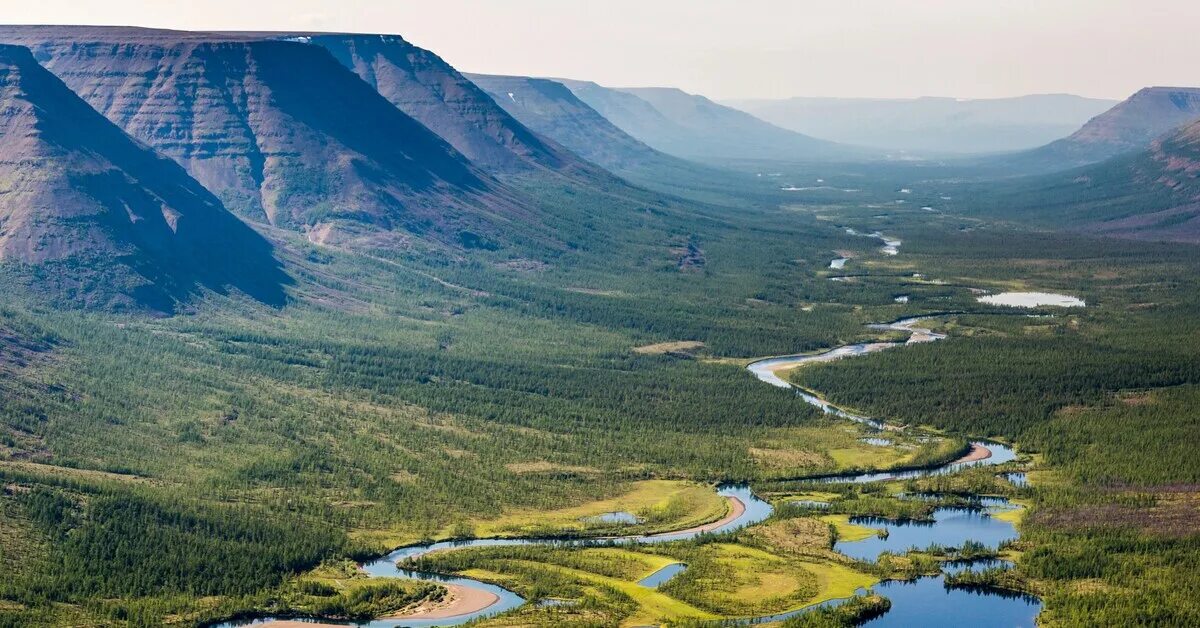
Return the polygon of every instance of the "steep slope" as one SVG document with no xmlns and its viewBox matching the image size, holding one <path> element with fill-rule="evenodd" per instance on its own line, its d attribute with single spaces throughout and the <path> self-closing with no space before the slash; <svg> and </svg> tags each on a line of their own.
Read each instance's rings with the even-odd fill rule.
<svg viewBox="0 0 1200 628">
<path fill-rule="evenodd" d="M 658 150 L 681 157 L 706 160 L 747 159 L 763 159 L 793 161 L 837 159 L 863 156 L 859 150 L 810 137 L 772 125 L 746 113 L 713 102 L 703 96 L 693 95 L 674 88 L 648 88 L 614 89 L 587 82 L 563 81 L 574 93 L 621 129 Z"/>
<path fill-rule="evenodd" d="M 526 126 L 550 138 L 592 162 L 619 172 L 625 172 L 641 168 L 672 167 L 690 167 L 685 162 L 656 151 L 623 131 L 578 98 L 562 84 L 553 80 L 527 77 L 468 74 L 468 78 L 481 88 L 501 107 Z"/>
<path fill-rule="evenodd" d="M 800 97 L 777 100 L 742 100 L 725 103 L 783 128 L 837 142 L 916 152 L 935 153 L 979 153 L 1023 150 L 1040 146 L 1071 134 L 1091 118 L 1111 108 L 1117 102 L 1063 94 L 1044 94 L 994 99 L 965 99 L 930 97 L 908 99 L 820 98 Z"/>
<path fill-rule="evenodd" d="M 28 44 L 38 59 L 90 104 L 123 129 L 180 163 L 232 210 L 252 220 L 308 232 L 314 240 L 380 236 L 398 230 L 447 243 L 466 242 L 519 212 L 500 187 L 423 124 L 404 114 L 322 48 L 298 42 L 265 40 L 238 36 L 118 28 L 66 27 L 0 27 L 0 39 Z"/>
<path fill-rule="evenodd" d="M 221 291 L 230 286 L 276 305 L 283 301 L 282 283 L 286 281 L 265 240 L 226 211 L 217 200 L 175 164 L 139 144 L 90 107 L 36 61 L 26 48 L 0 45 L 0 268 L 56 299 L 80 305 L 110 309 L 147 308 L 167 312 L 199 284 Z"/>
<path fill-rule="evenodd" d="M 1200 88 L 1150 87 L 1141 90 L 1104 113 L 1090 120 L 1072 135 L 1039 148 L 1013 156 L 1007 161 L 1025 169 L 1034 170 L 1062 169 L 1099 162 L 1114 156 L 1143 149 L 1154 139 L 1170 130 L 1200 118 Z"/>
<path fill-rule="evenodd" d="M 321 46 L 398 108 L 436 133 L 475 164 L 492 173 L 509 173 L 543 169 L 556 171 L 584 169 L 586 165 L 564 148 L 535 134 L 516 120 L 482 90 L 434 53 L 411 44 L 398 35 L 318 33 L 293 33 L 277 36 Z"/>
<path fill-rule="evenodd" d="M 1151 142 L 1150 147 L 1138 152 L 1119 156 L 1104 162 L 1067 172 L 1016 181 L 1000 195 L 988 211 L 994 214 L 1057 227 L 1125 238 L 1200 243 L 1200 119 Z"/>
</svg>

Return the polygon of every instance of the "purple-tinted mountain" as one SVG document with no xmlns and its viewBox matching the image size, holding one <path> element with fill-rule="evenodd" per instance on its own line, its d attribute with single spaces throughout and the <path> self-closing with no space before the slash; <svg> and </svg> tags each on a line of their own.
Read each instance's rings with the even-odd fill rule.
<svg viewBox="0 0 1200 628">
<path fill-rule="evenodd" d="M 655 150 L 626 133 L 578 98 L 571 90 L 555 80 L 515 76 L 504 76 L 469 74 L 468 78 L 490 95 L 493 100 L 523 124 L 563 145 L 592 162 L 619 172 L 642 168 L 655 168 L 684 162 Z"/>
<path fill-rule="evenodd" d="M 506 173 L 545 170 L 557 171 L 576 170 L 588 167 L 580 159 L 559 145 L 534 133 L 515 119 L 482 90 L 434 53 L 411 44 L 398 35 L 300 33 L 283 35 L 289 39 L 321 46 L 399 109 L 432 130 L 478 166 L 492 173 Z"/>
<path fill-rule="evenodd" d="M 427 127 L 401 111 L 320 46 L 234 34 L 183 33 L 142 29 L 87 27 L 1 27 L 0 40 L 29 45 L 38 60 L 91 105 L 130 134 L 175 160 L 232 210 L 249 219 L 307 232 L 314 241 L 385 238 L 397 230 L 454 245 L 486 236 L 496 220 L 507 220 L 520 213 L 504 188 Z"/>
<path fill-rule="evenodd" d="M 1006 160 L 1030 169 L 1060 170 L 1103 161 L 1115 156 L 1144 150 L 1151 141 L 1174 129 L 1200 118 L 1200 88 L 1180 87 L 1149 87 L 1139 91 L 1129 98 L 1090 120 L 1079 130 L 1067 137 L 1036 149 L 1014 155 Z"/>
<path fill-rule="evenodd" d="M 604 87 L 592 82 L 561 79 L 578 97 L 618 127 L 639 140 L 660 151 L 683 158 L 713 161 L 734 160 L 778 160 L 795 162 L 860 158 L 870 155 L 867 151 L 818 139 L 773 125 L 744 112 L 714 102 L 704 97 L 673 88 L 641 88 L 619 89 Z"/>
<path fill-rule="evenodd" d="M 25 281 L 34 290 L 61 302 L 106 309 L 150 309 L 166 312 L 201 286 L 221 291 L 233 288 L 276 305 L 284 300 L 282 286 L 287 280 L 272 255 L 271 247 L 262 237 L 224 209 L 219 201 L 176 164 L 137 142 L 85 103 L 56 77 L 39 65 L 26 48 L 0 45 L 0 269 Z"/>
</svg>

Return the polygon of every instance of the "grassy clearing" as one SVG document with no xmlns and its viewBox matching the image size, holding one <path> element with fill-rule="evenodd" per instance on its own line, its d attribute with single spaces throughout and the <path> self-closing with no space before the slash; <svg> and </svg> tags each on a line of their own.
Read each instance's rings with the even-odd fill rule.
<svg viewBox="0 0 1200 628">
<path fill-rule="evenodd" d="M 658 355 L 672 353 L 687 353 L 695 351 L 704 347 L 704 343 L 697 341 L 674 341 L 670 342 L 655 343 L 636 347 L 632 350 L 636 353 L 646 355 Z"/>
<path fill-rule="evenodd" d="M 850 448 L 833 449 L 828 452 L 835 462 L 839 470 L 868 468 L 872 467 L 883 468 L 905 463 L 912 458 L 912 453 L 893 447 L 878 447 L 865 444 L 861 444 Z"/>
<path fill-rule="evenodd" d="M 507 536 L 548 536 L 585 532 L 599 534 L 615 530 L 622 533 L 653 532 L 687 528 L 717 520 L 726 515 L 729 507 L 727 500 L 716 493 L 712 487 L 684 481 L 664 480 L 647 480 L 633 483 L 629 491 L 612 498 L 592 501 L 581 505 L 555 510 L 526 510 L 511 512 L 497 519 L 474 521 L 471 536 L 484 537 Z M 604 524 L 593 520 L 597 516 L 611 512 L 628 512 L 639 518 L 644 523 L 625 525 Z M 443 534 L 449 536 L 456 531 L 448 528 Z"/>
<path fill-rule="evenodd" d="M 688 564 L 688 569 L 662 586 L 662 591 L 712 613 L 726 617 L 753 616 L 779 612 L 802 605 L 819 591 L 817 580 L 801 568 L 799 562 L 761 549 L 726 543 L 712 543 L 695 546 L 685 545 L 653 550 L 663 552 Z"/>
<path fill-rule="evenodd" d="M 829 562 L 821 563 L 805 563 L 804 568 L 815 577 L 818 587 L 818 591 L 816 595 L 808 600 L 807 605 L 816 604 L 830 600 L 844 598 L 853 596 L 858 589 L 872 586 L 880 581 L 878 577 L 858 571 L 846 565 Z"/>
<path fill-rule="evenodd" d="M 875 529 L 849 522 L 849 515 L 840 515 L 836 514 L 821 516 L 820 520 L 833 525 L 836 531 L 838 540 L 850 542 L 862 540 L 877 536 L 877 530 Z"/>
<path fill-rule="evenodd" d="M 1017 507 L 999 512 L 993 513 L 989 516 L 999 520 L 1008 522 L 1018 526 L 1023 520 L 1028 510 L 1028 504 L 1019 500 L 1009 500 Z"/>
</svg>

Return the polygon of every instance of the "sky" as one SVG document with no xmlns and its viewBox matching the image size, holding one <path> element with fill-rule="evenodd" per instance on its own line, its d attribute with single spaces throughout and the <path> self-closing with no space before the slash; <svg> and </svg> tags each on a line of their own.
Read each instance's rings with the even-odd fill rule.
<svg viewBox="0 0 1200 628">
<path fill-rule="evenodd" d="M 1147 85 L 1200 85 L 1200 54 L 1195 44 L 1200 17 L 1200 0 L 357 0 L 39 0 L 35 2 L 0 0 L 0 23 L 120 24 L 198 30 L 324 30 L 394 33 L 435 52 L 462 71 L 589 79 L 608 86 L 673 86 L 718 99 L 779 98 L 798 96 L 890 97 L 943 96 L 985 98 L 1038 93 L 1066 93 L 1120 99 Z"/>
</svg>

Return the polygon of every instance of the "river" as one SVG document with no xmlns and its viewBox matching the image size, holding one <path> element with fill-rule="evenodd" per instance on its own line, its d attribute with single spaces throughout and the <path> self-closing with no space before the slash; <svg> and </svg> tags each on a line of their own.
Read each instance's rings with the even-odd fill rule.
<svg viewBox="0 0 1200 628">
<path fill-rule="evenodd" d="M 731 515 L 711 525 L 681 531 L 647 535 L 586 539 L 473 539 L 419 544 L 403 547 L 361 567 L 371 577 L 398 577 L 434 582 L 471 591 L 483 604 L 453 616 L 422 619 L 418 617 L 344 621 L 298 618 L 291 621 L 379 628 L 453 626 L 521 607 L 527 600 L 501 587 L 472 579 L 412 571 L 399 567 L 398 562 L 441 550 L 538 544 L 586 545 L 656 543 L 689 539 L 704 533 L 724 533 L 761 522 L 769 517 L 774 509 L 743 485 L 722 485 L 717 492 L 731 501 Z M 873 626 L 958 625 L 968 616 L 976 626 L 1031 626 L 1041 605 L 1035 598 L 947 589 L 939 576 L 921 578 L 911 583 L 883 582 L 873 588 L 893 601 L 891 611 L 867 624 Z M 891 533 L 886 539 L 875 538 L 851 543 L 839 542 L 834 548 L 857 559 L 874 560 L 882 550 L 904 552 L 909 546 L 926 547 L 932 542 L 954 547 L 966 540 L 980 541 L 991 547 L 1017 535 L 1012 524 L 974 510 L 938 509 L 931 524 L 901 523 L 872 518 L 855 518 L 852 522 L 887 527 Z M 816 354 L 781 356 L 755 361 L 747 367 L 760 380 L 779 388 L 794 388 L 777 373 L 801 366 L 866 354 L 908 344 L 937 341 L 946 337 L 917 325 L 930 317 L 914 317 L 890 323 L 870 325 L 873 330 L 908 332 L 909 338 L 902 342 L 876 342 L 847 345 Z M 989 455 L 983 459 L 956 461 L 925 469 L 832 476 L 822 481 L 858 483 L 949 473 L 970 465 L 995 465 L 1015 459 L 1014 450 L 998 443 L 975 441 L 972 446 L 987 448 Z M 796 393 L 807 402 L 831 414 L 885 430 L 885 422 L 841 409 L 799 388 Z M 777 622 L 817 607 L 840 603 L 836 600 L 771 616 L 734 620 L 738 625 Z M 686 564 L 672 564 L 643 580 L 645 586 L 657 587 L 686 569 Z M 268 623 L 286 618 L 271 617 L 220 623 L 217 628 Z"/>
</svg>

